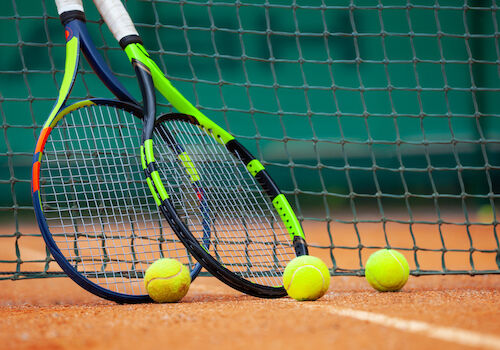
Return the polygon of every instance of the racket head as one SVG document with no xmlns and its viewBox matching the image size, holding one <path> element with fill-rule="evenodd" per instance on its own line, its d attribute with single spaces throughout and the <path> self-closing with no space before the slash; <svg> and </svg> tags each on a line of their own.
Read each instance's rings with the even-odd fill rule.
<svg viewBox="0 0 500 350">
<path fill-rule="evenodd" d="M 282 285 L 282 275 L 287 263 L 296 256 L 307 254 L 307 247 L 301 227 L 286 198 L 279 190 L 261 164 L 242 145 L 232 138 L 220 137 L 223 130 L 210 121 L 204 125 L 195 117 L 184 114 L 173 113 L 160 116 L 155 123 L 151 139 L 145 141 L 142 151 L 143 162 L 160 202 L 160 208 L 178 236 L 191 253 L 210 273 L 230 286 L 247 294 L 259 297 L 272 298 L 285 296 L 286 292 Z M 206 226 L 210 228 L 207 237 Z"/>
<path fill-rule="evenodd" d="M 201 269 L 176 237 L 159 211 L 145 182 L 138 150 L 140 145 L 143 126 L 141 108 L 134 104 L 114 100 L 100 99 L 92 99 L 78 102 L 65 108 L 44 126 L 37 143 L 32 170 L 32 192 L 36 218 L 44 239 L 53 257 L 66 274 L 85 289 L 101 297 L 121 303 L 151 302 L 144 287 L 143 276 L 148 266 L 156 260 L 163 257 L 176 258 L 190 268 L 192 280 L 196 277 Z"/>
</svg>

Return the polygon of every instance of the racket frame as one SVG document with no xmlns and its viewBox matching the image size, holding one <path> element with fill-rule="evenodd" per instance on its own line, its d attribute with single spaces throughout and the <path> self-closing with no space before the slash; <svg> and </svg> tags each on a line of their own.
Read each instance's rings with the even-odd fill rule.
<svg viewBox="0 0 500 350">
<path fill-rule="evenodd" d="M 123 108 L 138 118 L 143 119 L 143 111 L 141 107 L 114 75 L 95 46 L 88 32 L 85 22 L 85 14 L 77 9 L 61 13 L 60 18 L 65 30 L 66 42 L 66 54 L 64 74 L 56 101 L 48 117 L 43 126 L 35 148 L 32 167 L 32 199 L 37 222 L 43 237 L 50 252 L 63 271 L 81 287 L 94 294 L 106 299 L 121 303 L 140 303 L 153 301 L 148 295 L 132 295 L 115 292 L 102 287 L 83 276 L 70 264 L 61 252 L 53 238 L 44 216 L 40 194 L 40 171 L 44 148 L 51 131 L 64 116 L 82 107 L 93 105 L 104 105 Z M 96 98 L 76 102 L 70 105 L 66 104 L 76 79 L 80 57 L 80 49 L 93 70 L 99 78 L 118 100 Z M 191 279 L 195 280 L 201 269 L 201 265 L 197 263 L 191 272 Z"/>
</svg>

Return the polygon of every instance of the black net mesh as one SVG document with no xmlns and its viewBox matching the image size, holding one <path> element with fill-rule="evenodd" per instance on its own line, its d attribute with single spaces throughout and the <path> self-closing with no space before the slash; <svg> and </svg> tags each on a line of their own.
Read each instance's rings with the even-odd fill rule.
<svg viewBox="0 0 500 350">
<path fill-rule="evenodd" d="M 408 258 L 413 274 L 441 273 L 500 273 L 497 207 L 500 193 L 500 108 L 497 101 L 500 90 L 499 16 L 496 1 L 334 1 L 177 1 L 129 1 L 125 2 L 149 52 L 178 89 L 204 113 L 235 135 L 266 167 L 295 208 L 312 248 L 310 252 L 325 259 L 333 274 L 362 274 L 367 256 L 381 246 L 399 249 Z M 58 275 L 57 267 L 46 251 L 33 218 L 30 194 L 30 170 L 35 140 L 54 102 L 64 69 L 64 36 L 53 1 L 8 1 L 2 3 L 0 51 L 0 114 L 2 126 L 0 142 L 0 278 L 19 278 Z M 103 23 L 91 2 L 85 2 L 90 33 L 122 82 L 136 95 L 140 96 L 130 64 Z M 110 96 L 84 61 L 71 98 L 75 100 L 91 96 Z M 168 101 L 160 100 L 165 112 L 170 109 Z"/>
</svg>

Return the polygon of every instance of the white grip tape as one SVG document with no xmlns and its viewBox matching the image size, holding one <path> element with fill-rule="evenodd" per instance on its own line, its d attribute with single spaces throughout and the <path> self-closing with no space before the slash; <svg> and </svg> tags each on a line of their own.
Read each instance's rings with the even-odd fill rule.
<svg viewBox="0 0 500 350">
<path fill-rule="evenodd" d="M 65 12 L 77 10 L 82 12 L 84 11 L 83 7 L 82 2 L 81 0 L 55 0 L 59 16 L 60 15 Z"/>
<path fill-rule="evenodd" d="M 124 37 L 130 35 L 139 35 L 129 15 L 121 1 L 122 0 L 94 0 L 95 5 L 117 41 L 119 41 Z"/>
</svg>

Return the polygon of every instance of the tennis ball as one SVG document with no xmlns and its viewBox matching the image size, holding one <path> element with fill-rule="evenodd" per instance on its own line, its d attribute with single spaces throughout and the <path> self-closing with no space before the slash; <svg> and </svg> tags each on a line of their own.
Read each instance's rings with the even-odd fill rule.
<svg viewBox="0 0 500 350">
<path fill-rule="evenodd" d="M 190 274 L 186 266 L 174 259 L 168 258 L 164 258 L 155 261 L 146 271 L 144 278 L 145 287 L 150 297 L 155 301 L 160 303 L 169 302 L 176 302 L 183 298 L 187 293 L 190 286 L 191 280 Z"/>
<path fill-rule="evenodd" d="M 329 287 L 330 281 L 330 274 L 328 268 L 322 260 L 313 256 L 303 255 L 305 256 L 299 256 L 288 263 L 285 269 L 283 277 L 283 284 L 289 296 L 297 300 L 302 301 L 316 300 L 325 294 Z"/>
<path fill-rule="evenodd" d="M 403 255 L 397 251 L 388 249 L 382 249 L 372 254 L 366 262 L 365 274 L 366 278 L 370 285 L 379 291 L 399 291 L 406 283 L 409 276 L 409 267 L 407 261 Z"/>
</svg>

